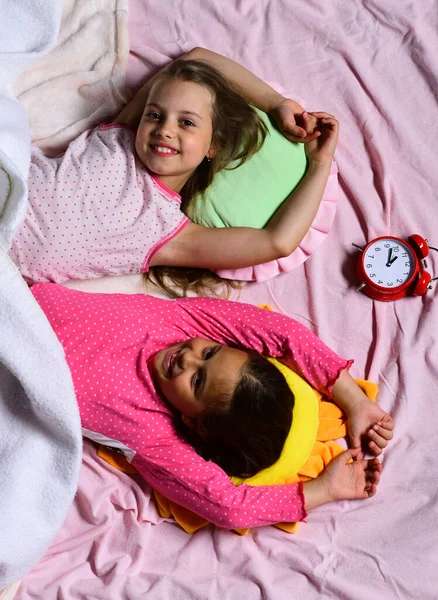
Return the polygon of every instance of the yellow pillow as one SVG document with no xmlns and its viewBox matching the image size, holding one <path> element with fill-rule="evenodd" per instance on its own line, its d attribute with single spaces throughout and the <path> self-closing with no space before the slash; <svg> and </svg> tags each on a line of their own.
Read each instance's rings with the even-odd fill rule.
<svg viewBox="0 0 438 600">
<path fill-rule="evenodd" d="M 281 455 L 275 464 L 248 478 L 230 477 L 235 485 L 239 485 L 243 483 L 251 485 L 264 485 L 283 484 L 287 478 L 298 473 L 299 469 L 305 464 L 309 457 L 316 440 L 319 423 L 319 401 L 314 389 L 300 376 L 278 360 L 271 358 L 267 359 L 278 368 L 284 376 L 295 397 L 292 424 Z"/>
</svg>

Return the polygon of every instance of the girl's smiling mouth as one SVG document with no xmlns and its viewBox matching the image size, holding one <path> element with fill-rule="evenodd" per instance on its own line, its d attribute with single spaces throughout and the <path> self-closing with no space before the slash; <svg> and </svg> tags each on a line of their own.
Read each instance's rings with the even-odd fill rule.
<svg viewBox="0 0 438 600">
<path fill-rule="evenodd" d="M 170 146 L 163 144 L 150 144 L 149 146 L 153 153 L 158 156 L 162 157 L 163 156 L 168 157 L 176 155 L 180 153 L 174 148 Z"/>
<path fill-rule="evenodd" d="M 166 354 L 163 361 L 164 368 L 166 377 L 169 379 L 173 379 L 173 371 L 175 364 L 176 360 L 181 352 L 181 348 L 177 349 L 170 349 Z"/>
</svg>

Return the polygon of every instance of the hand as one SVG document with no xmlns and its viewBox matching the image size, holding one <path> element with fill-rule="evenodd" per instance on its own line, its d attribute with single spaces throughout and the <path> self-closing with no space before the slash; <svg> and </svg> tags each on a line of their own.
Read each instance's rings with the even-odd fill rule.
<svg viewBox="0 0 438 600">
<path fill-rule="evenodd" d="M 291 99 L 285 98 L 269 113 L 274 119 L 279 129 L 288 140 L 292 142 L 298 142 L 307 143 L 315 139 L 320 136 L 320 132 L 316 130 L 318 119 L 310 113 L 304 111 L 300 105 Z"/>
<path fill-rule="evenodd" d="M 373 496 L 379 483 L 382 466 L 377 458 L 366 460 L 357 460 L 361 450 L 357 448 L 345 451 L 333 460 L 320 476 L 303 484 L 306 509 L 309 511 L 319 506 L 332 501 L 351 499 L 365 499 Z"/>
<path fill-rule="evenodd" d="M 361 446 L 367 446 L 370 452 L 376 456 L 380 455 L 389 442 L 393 437 L 394 422 L 391 416 L 370 400 L 364 395 L 362 399 L 347 409 L 347 423 L 350 441 L 353 448 L 361 448 Z"/>
<path fill-rule="evenodd" d="M 305 147 L 306 154 L 310 162 L 327 162 L 332 160 L 337 145 L 339 130 L 339 123 L 333 116 L 323 112 L 309 113 L 318 120 L 317 125 L 320 135 L 308 142 Z"/>
<path fill-rule="evenodd" d="M 325 488 L 325 493 L 329 501 L 353 499 L 365 499 L 371 497 L 376 493 L 376 489 L 380 479 L 380 474 L 382 470 L 382 466 L 377 458 L 366 460 L 357 460 L 361 450 L 357 448 L 348 450 L 337 457 L 332 461 L 319 477 Z M 350 459 L 357 459 L 350 463 Z"/>
</svg>

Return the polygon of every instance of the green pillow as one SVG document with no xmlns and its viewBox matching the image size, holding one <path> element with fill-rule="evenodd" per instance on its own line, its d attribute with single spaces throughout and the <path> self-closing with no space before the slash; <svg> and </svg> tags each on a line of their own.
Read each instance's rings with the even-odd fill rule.
<svg viewBox="0 0 438 600">
<path fill-rule="evenodd" d="M 209 227 L 245 226 L 257 228 L 263 228 L 284 201 L 300 182 L 306 172 L 307 164 L 304 145 L 290 142 L 275 128 L 266 114 L 257 110 L 269 130 L 262 149 L 236 170 L 224 170 L 218 174 L 212 184 L 193 205 L 193 208 L 188 211 L 189 218 L 196 223 Z"/>
</svg>

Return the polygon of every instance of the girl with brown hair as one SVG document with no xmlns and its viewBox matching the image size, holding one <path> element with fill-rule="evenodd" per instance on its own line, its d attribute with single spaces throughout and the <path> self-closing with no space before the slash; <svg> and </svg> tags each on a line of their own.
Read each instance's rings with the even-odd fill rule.
<svg viewBox="0 0 438 600">
<path fill-rule="evenodd" d="M 191 269 L 195 280 L 199 277 L 198 269 L 232 269 L 259 264 L 288 255 L 296 248 L 309 228 L 318 208 L 327 181 L 338 136 L 338 122 L 328 113 L 307 114 L 295 101 L 283 97 L 255 76 L 229 59 L 203 49 L 195 49 L 162 70 L 147 83 L 113 122 L 86 132 L 73 141 L 63 156 L 49 159 L 37 147 L 33 151 L 29 183 L 29 211 L 9 253 L 29 282 L 95 278 L 105 274 L 146 273 L 153 267 L 185 267 Z M 243 163 L 261 147 L 266 133 L 264 125 L 248 102 L 272 115 L 288 139 L 305 142 L 309 167 L 301 182 L 263 229 L 240 227 L 213 229 L 192 223 L 184 214 L 193 199 L 211 183 L 215 174 L 225 168 Z"/>
<path fill-rule="evenodd" d="M 31 291 L 46 315 L 64 350 L 74 384 L 84 435 L 121 450 L 142 477 L 155 489 L 171 500 L 222 527 L 229 528 L 249 527 L 304 520 L 307 512 L 322 504 L 341 499 L 365 499 L 375 495 L 382 467 L 377 457 L 392 439 L 393 422 L 391 417 L 367 398 L 348 373 L 352 361 L 338 356 L 302 324 L 289 317 L 247 304 L 215 298 L 189 298 L 165 300 L 144 294 L 90 293 L 49 283 L 32 286 Z M 298 484 L 253 487 L 245 484 L 236 487 L 226 475 L 248 476 L 271 465 L 279 458 L 293 418 L 294 397 L 280 371 L 261 354 L 277 358 L 300 374 L 313 386 L 343 409 L 348 419 L 349 438 L 353 447 L 334 460 L 320 476 L 313 480 Z M 363 460 L 361 442 L 376 458 Z M 75 282 L 68 282 L 70 288 L 76 287 Z"/>
</svg>

